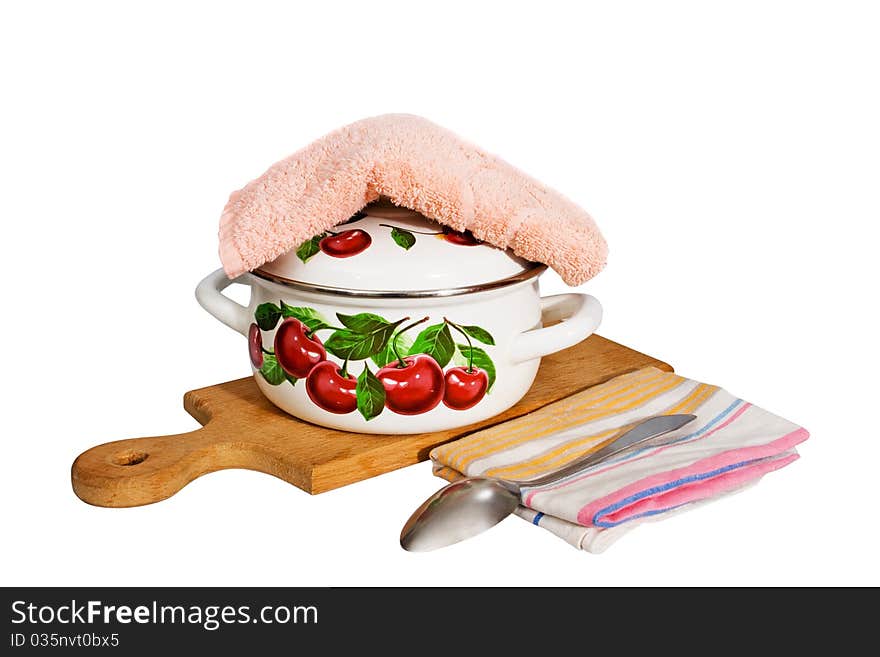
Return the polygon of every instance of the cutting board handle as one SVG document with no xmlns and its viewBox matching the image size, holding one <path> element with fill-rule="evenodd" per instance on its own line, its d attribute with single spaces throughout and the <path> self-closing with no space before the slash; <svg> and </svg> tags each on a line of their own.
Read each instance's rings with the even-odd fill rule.
<svg viewBox="0 0 880 657">
<path fill-rule="evenodd" d="M 168 498 L 196 478 L 209 472 L 232 467 L 242 467 L 242 453 L 232 442 L 224 440 L 213 423 L 209 422 L 202 428 L 183 434 L 120 440 L 102 444 L 81 453 L 74 462 L 71 469 L 72 484 L 77 497 L 90 504 L 108 507 L 128 507 L 148 504 Z"/>
</svg>

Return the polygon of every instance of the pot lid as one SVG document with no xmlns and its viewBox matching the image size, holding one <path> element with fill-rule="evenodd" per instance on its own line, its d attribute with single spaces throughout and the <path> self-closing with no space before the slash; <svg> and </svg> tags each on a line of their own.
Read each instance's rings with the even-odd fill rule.
<svg viewBox="0 0 880 657">
<path fill-rule="evenodd" d="M 345 223 L 314 237 L 297 248 L 265 264 L 254 272 L 282 283 L 296 283 L 347 290 L 361 290 L 379 292 L 399 292 L 454 289 L 478 286 L 514 277 L 543 266 L 515 256 L 512 252 L 494 247 L 475 239 L 469 232 L 460 233 L 427 218 L 415 211 L 381 200 L 367 206 Z"/>
</svg>

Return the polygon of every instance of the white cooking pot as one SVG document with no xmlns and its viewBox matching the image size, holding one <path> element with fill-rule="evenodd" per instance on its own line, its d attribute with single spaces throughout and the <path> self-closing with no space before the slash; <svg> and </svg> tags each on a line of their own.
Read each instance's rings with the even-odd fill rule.
<svg viewBox="0 0 880 657">
<path fill-rule="evenodd" d="M 403 434 L 437 431 L 475 423 L 507 410 L 525 395 L 534 380 L 541 357 L 577 344 L 594 332 L 601 319 L 601 305 L 592 295 L 574 293 L 540 298 L 538 277 L 546 268 L 475 240 L 470 235 L 453 232 L 409 210 L 378 202 L 327 234 L 319 235 L 278 259 L 230 282 L 221 269 L 206 277 L 195 290 L 199 303 L 218 320 L 247 336 L 252 369 L 259 388 L 275 405 L 301 419 L 332 428 L 364 433 Z M 251 301 L 246 308 L 220 293 L 233 282 L 251 286 Z M 558 323 L 542 329 L 542 319 Z"/>
</svg>

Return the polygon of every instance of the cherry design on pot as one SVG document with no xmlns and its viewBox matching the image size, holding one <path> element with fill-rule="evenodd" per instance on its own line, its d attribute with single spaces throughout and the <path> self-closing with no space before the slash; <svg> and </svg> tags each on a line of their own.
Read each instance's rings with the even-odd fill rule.
<svg viewBox="0 0 880 657">
<path fill-rule="evenodd" d="M 259 327 L 256 323 L 252 323 L 249 328 L 248 339 L 249 353 L 251 362 L 255 368 L 259 369 L 263 366 L 264 360 L 262 342 L 262 335 Z"/>
<path fill-rule="evenodd" d="M 474 365 L 474 349 L 469 333 L 456 324 L 445 318 L 444 321 L 464 336 L 467 342 L 468 363 L 467 367 L 453 367 L 446 371 L 445 378 L 445 389 L 443 401 L 446 406 L 454 410 L 466 410 L 473 407 L 482 400 L 489 388 L 489 376 L 487 371 Z"/>
<path fill-rule="evenodd" d="M 356 391 L 357 379 L 351 375 L 347 373 L 347 362 L 341 369 L 336 363 L 325 360 L 314 367 L 309 374 L 306 383 L 306 390 L 309 397 L 317 406 L 329 412 L 337 414 L 346 414 L 354 411 L 357 407 L 357 396 Z"/>
<path fill-rule="evenodd" d="M 359 254 L 368 248 L 372 241 L 370 235 L 361 229 L 352 229 L 337 233 L 332 233 L 320 240 L 319 247 L 325 254 L 338 258 L 346 258 Z"/>
<path fill-rule="evenodd" d="M 445 240 L 451 243 L 464 246 L 474 246 L 482 244 L 482 242 L 473 236 L 473 234 L 468 230 L 461 232 L 445 227 L 443 232 Z"/>
<path fill-rule="evenodd" d="M 412 230 L 389 224 L 378 224 L 383 227 L 390 228 L 392 239 L 405 250 L 409 250 L 416 242 L 415 234 L 437 236 L 452 244 L 467 246 L 474 246 L 482 244 L 483 242 L 474 237 L 472 233 L 468 230 L 462 232 L 454 230 L 448 227 L 444 226 L 442 230 L 433 232 Z"/>
<path fill-rule="evenodd" d="M 428 316 L 401 330 L 392 340 L 392 349 L 396 357 L 395 361 L 380 369 L 376 376 L 383 386 L 385 393 L 385 406 L 393 412 L 403 415 L 417 415 L 431 410 L 437 406 L 443 398 L 444 388 L 443 370 L 433 356 L 424 353 L 403 357 L 400 353 L 398 345 L 398 337 L 409 329 L 428 320 Z"/>
<path fill-rule="evenodd" d="M 363 229 L 349 229 L 341 232 L 325 231 L 314 236 L 298 247 L 296 254 L 303 263 L 307 263 L 311 258 L 320 252 L 335 258 L 347 258 L 360 254 L 372 244 L 372 237 Z M 391 230 L 391 236 L 395 243 L 405 250 L 409 250 L 416 242 L 415 234 L 436 236 L 450 243 L 465 246 L 476 246 L 482 244 L 469 230 L 458 231 L 443 225 L 442 230 L 431 232 L 414 230 L 388 224 L 378 224 Z M 366 213 L 358 212 L 340 225 L 351 224 L 366 217 Z"/>
<path fill-rule="evenodd" d="M 485 395 L 488 388 L 488 374 L 483 370 L 471 366 L 467 368 L 461 367 L 450 368 L 445 375 L 445 391 L 443 401 L 446 406 L 454 410 L 466 410 L 476 405 Z"/>
<path fill-rule="evenodd" d="M 301 321 L 292 316 L 283 320 L 276 332 L 274 343 L 275 355 L 279 364 L 286 373 L 296 378 L 305 378 L 317 364 L 326 360 L 326 351 L 320 339 Z"/>
<path fill-rule="evenodd" d="M 326 360 L 326 352 L 319 338 L 315 335 L 316 331 L 330 327 L 327 323 L 314 309 L 302 307 L 293 307 L 281 301 L 279 306 L 271 302 L 260 304 L 256 309 L 254 315 L 255 323 L 250 326 L 248 337 L 249 351 L 253 367 L 259 371 L 268 384 L 275 386 L 288 382 L 293 385 L 298 379 L 307 375 L 316 364 Z M 265 349 L 262 344 L 262 331 L 273 331 L 278 326 L 274 339 L 275 352 Z M 279 327 L 277 323 L 284 318 Z"/>
<path fill-rule="evenodd" d="M 404 415 L 418 415 L 431 410 L 437 406 L 443 398 L 444 386 L 443 371 L 433 357 L 423 354 L 409 356 L 391 366 L 387 366 L 379 370 L 377 377 L 384 387 L 386 397 L 385 406 L 393 412 Z"/>
<path fill-rule="evenodd" d="M 297 257 L 305 264 L 320 251 L 330 256 L 338 258 L 347 258 L 358 254 L 364 251 L 370 246 L 372 239 L 368 233 L 361 229 L 349 229 L 341 232 L 325 231 L 314 236 L 300 245 L 296 252 Z M 341 225 L 347 225 L 358 221 L 366 217 L 365 213 L 359 211 Z"/>
<path fill-rule="evenodd" d="M 335 314 L 341 326 L 332 326 L 315 308 L 291 306 L 282 302 L 260 304 L 254 313 L 255 323 L 249 329 L 248 345 L 252 365 L 270 385 L 295 384 L 299 378 L 305 378 L 306 394 L 313 404 L 330 413 L 345 414 L 357 411 L 368 421 L 378 416 L 386 409 L 400 415 L 417 415 L 431 411 L 442 402 L 452 410 L 466 410 L 478 404 L 490 391 L 495 379 L 494 363 L 486 352 L 473 344 L 473 340 L 489 345 L 495 344 L 491 334 L 481 327 L 461 325 L 447 319 L 423 329 L 414 340 L 406 332 L 427 321 L 427 317 L 399 328 L 409 317 L 391 321 L 373 313 Z M 262 332 L 275 330 L 273 352 L 262 347 Z M 349 364 L 354 361 L 365 361 L 360 376 L 349 373 Z M 463 335 L 467 343 L 455 344 L 450 328 Z M 316 333 L 324 330 L 333 331 L 323 343 Z M 444 373 L 443 369 L 454 359 L 457 364 Z M 379 369 L 375 374 L 367 361 L 372 361 Z M 327 358 L 329 353 L 343 364 Z"/>
</svg>

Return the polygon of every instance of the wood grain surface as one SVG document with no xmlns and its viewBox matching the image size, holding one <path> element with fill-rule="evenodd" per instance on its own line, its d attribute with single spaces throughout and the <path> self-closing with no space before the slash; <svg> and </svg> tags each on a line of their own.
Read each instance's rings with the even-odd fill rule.
<svg viewBox="0 0 880 657">
<path fill-rule="evenodd" d="M 649 365 L 672 371 L 669 365 L 595 334 L 575 347 L 544 358 L 532 388 L 518 404 L 496 417 L 468 426 L 435 433 L 404 435 L 376 435 L 342 432 L 302 422 L 275 407 L 264 397 L 250 377 L 191 391 L 184 395 L 184 408 L 204 426 L 200 429 L 182 434 L 114 441 L 88 449 L 73 462 L 71 476 L 75 495 L 87 503 L 108 507 L 140 506 L 166 499 L 201 475 L 222 469 L 241 468 L 272 474 L 310 493 L 320 493 L 425 460 L 433 447 L 486 427 L 516 418 L 560 399 L 624 373 Z"/>
</svg>

